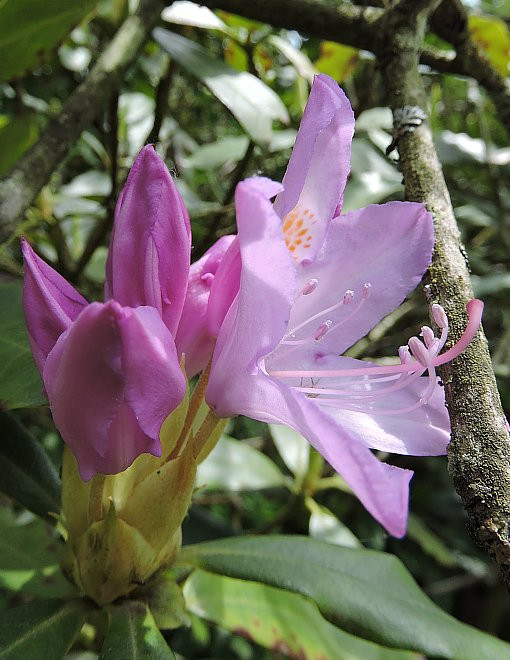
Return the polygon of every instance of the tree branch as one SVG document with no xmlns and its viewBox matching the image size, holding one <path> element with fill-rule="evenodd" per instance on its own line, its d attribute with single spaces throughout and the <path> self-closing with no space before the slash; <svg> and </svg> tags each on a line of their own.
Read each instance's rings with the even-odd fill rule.
<svg viewBox="0 0 510 660">
<path fill-rule="evenodd" d="M 338 42 L 358 48 L 373 50 L 374 41 L 378 38 L 376 27 L 377 21 L 384 15 L 384 10 L 376 7 L 361 7 L 345 3 L 338 6 L 329 5 L 316 0 L 249 0 L 195 0 L 201 5 L 214 9 L 219 9 L 281 28 L 294 29 L 310 36 Z"/>
<path fill-rule="evenodd" d="M 452 437 L 449 449 L 449 467 L 456 488 L 468 514 L 471 535 L 499 565 L 505 582 L 510 586 L 510 439 L 507 431 L 485 337 L 481 330 L 467 350 L 454 361 L 440 368 L 452 427 Z M 415 130 L 403 134 L 398 141 L 401 168 L 404 175 L 407 200 L 424 202 L 434 217 L 436 234 L 435 251 L 428 278 L 431 301 L 438 302 L 444 307 L 450 320 L 451 339 L 458 340 L 466 324 L 465 304 L 473 296 L 468 269 L 462 251 L 459 232 L 429 126 L 425 122 Z M 403 0 L 387 14 L 385 30 L 387 43 L 379 58 L 389 103 L 393 111 L 408 106 L 426 107 L 425 92 L 418 71 L 418 59 L 430 5 L 416 14 L 414 0 Z"/>
<path fill-rule="evenodd" d="M 310 36 L 328 40 L 375 52 L 379 51 L 379 42 L 383 34 L 380 24 L 384 15 L 384 10 L 377 7 L 363 7 L 347 4 L 336 7 L 314 0 L 253 0 L 249 3 L 244 0 L 196 0 L 201 4 L 213 9 L 220 9 L 281 28 L 294 29 Z M 487 90 L 496 106 L 501 120 L 510 134 L 510 90 L 505 80 L 480 53 L 470 38 L 467 29 L 467 16 L 460 0 L 445 0 L 435 13 L 432 27 L 437 34 L 456 47 L 456 52 L 445 52 L 425 46 L 420 61 L 442 72 L 474 78 Z"/>
<path fill-rule="evenodd" d="M 82 132 L 101 111 L 112 94 L 120 85 L 124 71 L 134 60 L 140 48 L 149 36 L 152 28 L 159 18 L 162 8 L 168 3 L 163 0 L 142 0 L 136 13 L 125 20 L 115 36 L 100 57 L 87 78 L 80 84 L 67 100 L 58 116 L 52 119 L 41 137 L 18 162 L 7 178 L 0 182 L 0 241 L 6 239 L 14 229 L 16 223 L 22 216 Z"/>
</svg>

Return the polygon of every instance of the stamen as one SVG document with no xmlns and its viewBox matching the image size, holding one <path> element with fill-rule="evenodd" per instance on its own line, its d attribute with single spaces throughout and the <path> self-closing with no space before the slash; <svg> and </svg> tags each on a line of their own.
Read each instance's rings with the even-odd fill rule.
<svg viewBox="0 0 510 660">
<path fill-rule="evenodd" d="M 363 285 L 363 287 L 362 298 L 365 300 L 369 298 L 371 290 L 371 284 L 368 282 Z"/>
<path fill-rule="evenodd" d="M 431 312 L 434 320 L 437 325 L 440 329 L 448 328 L 448 319 L 444 310 L 441 305 L 437 304 L 431 304 Z"/>
<path fill-rule="evenodd" d="M 434 360 L 435 366 L 438 366 L 447 363 L 462 353 L 467 347 L 473 339 L 477 332 L 480 326 L 484 305 L 482 301 L 477 299 L 473 299 L 468 302 L 466 307 L 468 315 L 468 323 L 459 341 L 451 348 Z"/>
<path fill-rule="evenodd" d="M 401 363 L 402 364 L 407 364 L 411 362 L 412 360 L 410 351 L 408 346 L 404 345 L 399 347 L 398 352 Z"/>
<path fill-rule="evenodd" d="M 416 337 L 411 337 L 408 342 L 409 347 L 412 355 L 422 366 L 426 367 L 430 359 L 430 355 L 427 349 L 423 343 Z"/>
<path fill-rule="evenodd" d="M 319 283 L 317 279 L 313 278 L 312 277 L 305 285 L 301 291 L 301 295 L 305 296 L 310 294 L 314 292 L 316 289 Z"/>
<path fill-rule="evenodd" d="M 299 378 L 303 377 L 318 378 L 336 378 L 380 375 L 417 372 L 424 367 L 418 362 L 407 362 L 399 364 L 367 366 L 367 368 L 358 368 L 331 370 L 277 370 L 269 372 L 272 377 L 283 378 Z M 434 357 L 433 365 L 437 367 L 453 359 L 465 350 L 476 334 L 480 325 L 483 308 L 483 304 L 480 300 L 474 299 L 467 304 L 467 310 L 469 318 L 466 328 L 456 345 L 441 355 Z"/>
<path fill-rule="evenodd" d="M 433 346 L 436 341 L 436 338 L 432 329 L 428 326 L 422 326 L 420 335 L 423 337 L 426 346 L 429 350 Z"/>
<path fill-rule="evenodd" d="M 287 336 L 293 335 L 301 329 L 310 323 L 332 312 L 343 305 L 348 304 L 345 300 L 347 295 L 350 303 L 351 294 L 355 295 L 349 290 L 344 293 L 342 300 L 327 308 L 317 313 L 305 320 L 297 326 L 287 333 L 286 337 Z"/>
<path fill-rule="evenodd" d="M 314 340 L 318 341 L 330 330 L 332 326 L 332 322 L 331 320 L 327 320 L 318 327 L 314 335 Z"/>
<path fill-rule="evenodd" d="M 350 304 L 354 296 L 354 292 L 351 290 L 346 290 L 343 297 L 343 304 L 346 305 Z"/>
<path fill-rule="evenodd" d="M 365 303 L 368 299 L 370 295 L 371 289 L 371 284 L 366 282 L 363 286 L 362 296 L 360 300 L 350 314 L 330 328 L 331 331 L 335 330 L 349 321 L 358 313 L 360 309 Z"/>
</svg>

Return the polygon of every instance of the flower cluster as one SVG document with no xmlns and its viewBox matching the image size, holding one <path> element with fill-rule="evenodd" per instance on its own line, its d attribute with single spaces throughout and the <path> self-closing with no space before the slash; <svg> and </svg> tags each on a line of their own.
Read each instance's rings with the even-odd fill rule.
<svg viewBox="0 0 510 660">
<path fill-rule="evenodd" d="M 354 119 L 348 100 L 333 80 L 321 74 L 315 79 L 283 183 L 255 176 L 240 183 L 236 189 L 237 236 L 222 237 L 202 258 L 190 267 L 190 227 L 187 211 L 168 171 L 151 146 L 145 147 L 136 160 L 117 205 L 107 267 L 104 303 L 89 303 L 24 243 L 25 271 L 24 307 L 33 353 L 44 382 L 55 423 L 76 458 L 81 479 L 122 472 L 142 453 L 161 456 L 160 431 L 164 421 L 182 402 L 187 386 L 181 363 L 183 354 L 188 377 L 203 370 L 212 357 L 205 398 L 213 414 L 222 418 L 242 414 L 263 421 L 288 425 L 301 433 L 342 476 L 372 515 L 397 537 L 405 533 L 410 472 L 379 461 L 371 449 L 419 456 L 444 454 L 449 438 L 449 422 L 435 368 L 462 352 L 478 329 L 483 304 L 476 300 L 468 305 L 469 321 L 461 341 L 442 354 L 448 335 L 448 321 L 441 307 L 433 304 L 432 313 L 440 334 L 438 338 L 428 325 L 399 350 L 396 364 L 380 365 L 341 356 L 346 350 L 403 301 L 419 283 L 431 260 L 434 238 L 432 218 L 422 204 L 399 202 L 375 205 L 341 215 L 343 193 L 348 176 Z"/>
</svg>

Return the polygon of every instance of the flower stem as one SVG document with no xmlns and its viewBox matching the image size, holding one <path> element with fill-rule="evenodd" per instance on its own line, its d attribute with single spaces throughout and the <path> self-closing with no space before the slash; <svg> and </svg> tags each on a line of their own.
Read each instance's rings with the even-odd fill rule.
<svg viewBox="0 0 510 660">
<path fill-rule="evenodd" d="M 176 444 L 169 456 L 167 460 L 172 460 L 178 456 L 186 442 L 194 421 L 200 409 L 204 397 L 208 382 L 211 366 L 210 360 L 205 369 L 200 375 L 197 383 L 192 393 L 186 418 L 182 429 Z"/>
<path fill-rule="evenodd" d="M 216 430 L 219 424 L 225 424 L 226 420 L 218 417 L 213 411 L 213 410 L 209 408 L 206 416 L 196 434 L 193 441 L 194 446 L 193 448 L 195 457 L 198 457 L 213 434 Z"/>
</svg>

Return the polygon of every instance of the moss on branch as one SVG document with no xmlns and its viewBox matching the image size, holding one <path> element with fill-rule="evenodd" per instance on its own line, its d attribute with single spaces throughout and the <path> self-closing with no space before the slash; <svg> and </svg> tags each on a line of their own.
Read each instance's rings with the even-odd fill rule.
<svg viewBox="0 0 510 660">
<path fill-rule="evenodd" d="M 452 429 L 452 438 L 449 449 L 449 467 L 456 488 L 468 513 L 470 530 L 474 538 L 499 565 L 506 584 L 510 586 L 510 440 L 506 427 L 486 340 L 481 330 L 464 354 L 440 368 Z M 439 302 L 447 312 L 450 322 L 452 340 L 458 340 L 466 324 L 465 305 L 473 296 L 469 275 L 452 206 L 429 126 L 424 123 L 415 130 L 402 135 L 398 144 L 400 164 L 404 177 L 407 200 L 424 202 L 434 218 L 436 234 L 435 251 L 428 278 L 431 302 Z M 422 11 L 417 12 L 414 0 L 405 0 L 387 14 L 385 34 L 389 36 L 387 45 L 379 57 L 389 104 L 394 111 L 405 106 L 418 106 L 426 110 L 425 92 L 418 71 L 418 60 L 428 14 L 435 3 L 425 3 Z"/>
</svg>

